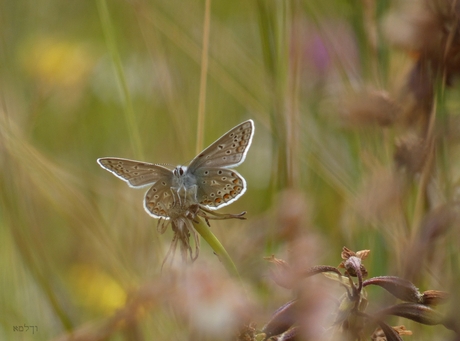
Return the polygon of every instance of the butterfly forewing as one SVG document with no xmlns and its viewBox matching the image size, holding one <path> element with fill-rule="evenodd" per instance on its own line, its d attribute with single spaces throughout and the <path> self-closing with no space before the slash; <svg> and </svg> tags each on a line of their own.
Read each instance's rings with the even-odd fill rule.
<svg viewBox="0 0 460 341">
<path fill-rule="evenodd" d="M 215 168 L 219 167 L 228 168 L 236 167 L 244 161 L 252 140 L 254 129 L 253 120 L 248 120 L 233 128 L 217 140 L 192 160 L 188 168 L 189 172 L 193 173 L 200 168 Z"/>
<path fill-rule="evenodd" d="M 173 175 L 170 169 L 161 166 L 143 162 L 119 158 L 101 158 L 97 160 L 100 166 L 111 172 L 116 176 L 125 181 L 132 187 L 142 187 L 156 182 L 162 179 L 166 181 L 171 182 Z"/>
</svg>

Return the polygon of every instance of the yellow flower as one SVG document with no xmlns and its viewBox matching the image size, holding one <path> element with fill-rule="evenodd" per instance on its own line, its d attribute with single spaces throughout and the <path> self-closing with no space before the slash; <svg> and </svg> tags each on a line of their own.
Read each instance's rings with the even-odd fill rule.
<svg viewBox="0 0 460 341">
<path fill-rule="evenodd" d="M 35 37 L 34 39 L 24 44 L 19 54 L 22 65 L 28 74 L 44 85 L 52 87 L 76 87 L 84 81 L 94 65 L 94 59 L 86 44 L 62 40 L 50 37 Z"/>
<path fill-rule="evenodd" d="M 74 296 L 78 301 L 77 303 L 88 308 L 108 315 L 125 305 L 126 299 L 126 294 L 125 292 L 115 279 L 101 269 L 89 264 L 74 264 L 70 270 L 70 279 L 72 282 L 75 292 Z"/>
</svg>

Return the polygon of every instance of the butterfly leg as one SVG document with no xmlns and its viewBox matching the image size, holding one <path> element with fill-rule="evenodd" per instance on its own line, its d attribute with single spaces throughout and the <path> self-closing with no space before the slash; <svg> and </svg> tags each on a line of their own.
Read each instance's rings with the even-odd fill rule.
<svg viewBox="0 0 460 341">
<path fill-rule="evenodd" d="M 181 206 L 181 200 L 180 193 L 181 187 L 173 187 L 172 186 L 171 191 L 173 198 L 173 206 Z"/>
<path fill-rule="evenodd" d="M 198 187 L 197 185 L 193 185 L 188 189 L 187 194 L 187 198 L 193 203 L 197 203 L 197 193 Z"/>
</svg>

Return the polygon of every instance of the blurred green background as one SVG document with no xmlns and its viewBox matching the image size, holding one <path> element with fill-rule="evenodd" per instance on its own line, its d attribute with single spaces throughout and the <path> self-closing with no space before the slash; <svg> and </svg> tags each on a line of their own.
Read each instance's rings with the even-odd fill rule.
<svg viewBox="0 0 460 341">
<path fill-rule="evenodd" d="M 395 48 L 384 34 L 389 14 L 402 12 L 398 4 L 381 1 L 215 1 L 211 3 L 205 117 L 200 121 L 198 114 L 205 2 L 168 0 L 94 1 L 9 1 L 0 2 L 0 268 L 0 340 L 52 340 L 91 323 L 104 320 L 125 304 L 129 291 L 152 281 L 161 281 L 161 264 L 173 237 L 171 231 L 158 235 L 155 221 L 142 208 L 143 190 L 134 190 L 96 165 L 97 157 L 113 156 L 174 165 L 187 164 L 197 153 L 235 125 L 251 117 L 255 123 L 255 137 L 245 163 L 237 169 L 247 179 L 248 189 L 242 199 L 218 212 L 231 213 L 248 212 L 246 221 L 211 221 L 212 229 L 234 260 L 256 303 L 271 311 L 290 295 L 285 289 L 275 288 L 267 277 L 269 265 L 263 258 L 272 254 L 287 258 L 293 241 L 308 236 L 317 241 L 300 256 L 309 264 L 338 264 L 343 244 L 354 250 L 372 249 L 367 265 L 370 276 L 403 274 L 406 253 L 428 213 L 454 199 L 458 180 L 458 147 L 444 133 L 446 117 L 459 108 L 458 89 L 439 87 L 438 105 L 441 136 L 447 139 L 438 141 L 429 190 L 425 191 L 423 176 L 397 173 L 394 158 L 398 138 L 417 127 L 392 124 L 406 98 L 401 94 L 415 60 L 410 51 Z M 417 262 L 421 273 L 416 284 L 421 288 L 446 290 L 459 278 L 458 229 L 445 230 L 426 261 Z M 187 332 L 175 332 L 175 313 L 152 309 L 139 322 L 145 339 L 187 339 Z M 202 245 L 199 262 L 218 263 L 207 245 Z M 37 325 L 38 333 L 12 331 L 14 326 Z M 198 124 L 204 127 L 204 145 L 197 146 Z M 110 340 L 131 339 L 121 332 L 113 331 Z M 444 332 L 441 326 L 432 333 Z"/>
</svg>

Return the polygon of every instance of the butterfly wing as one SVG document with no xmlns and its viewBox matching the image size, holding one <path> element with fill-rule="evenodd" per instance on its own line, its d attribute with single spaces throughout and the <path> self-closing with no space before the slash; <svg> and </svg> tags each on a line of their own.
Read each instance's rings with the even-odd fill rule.
<svg viewBox="0 0 460 341">
<path fill-rule="evenodd" d="M 168 181 L 165 179 L 157 181 L 146 193 L 144 200 L 144 208 L 148 214 L 155 218 L 159 218 L 170 219 L 170 211 L 173 206 L 174 202 L 174 198 L 171 189 L 172 185 L 171 181 Z"/>
<path fill-rule="evenodd" d="M 134 188 L 143 187 L 157 182 L 160 180 L 171 183 L 173 176 L 172 171 L 162 166 L 143 162 L 119 158 L 99 158 L 97 161 L 100 166 L 108 171 L 112 172 L 117 177 L 127 182 L 129 186 Z"/>
<path fill-rule="evenodd" d="M 194 158 L 187 169 L 187 173 L 195 178 L 197 182 L 197 198 L 200 204 L 212 209 L 228 205 L 239 198 L 246 191 L 246 181 L 237 172 L 227 169 L 235 167 L 243 162 L 251 144 L 254 131 L 254 125 L 251 119 L 240 124 L 229 131 Z M 98 162 L 102 167 L 128 183 L 132 187 L 141 187 L 152 184 L 152 186 L 147 192 L 144 199 L 144 208 L 152 217 L 169 219 L 169 213 L 174 204 L 174 197 L 172 192 L 174 173 L 167 168 L 153 164 L 118 158 L 99 158 Z"/>
<path fill-rule="evenodd" d="M 194 174 L 196 170 L 202 167 L 211 168 L 232 168 L 241 164 L 244 160 L 251 144 L 254 131 L 254 125 L 252 120 L 248 120 L 235 127 L 226 133 L 193 159 L 188 167 L 188 171 L 193 174 Z"/>
<path fill-rule="evenodd" d="M 197 180 L 197 199 L 199 203 L 213 210 L 230 204 L 243 195 L 246 190 L 246 182 L 242 176 L 234 170 L 223 168 L 200 168 L 194 172 Z"/>
</svg>

